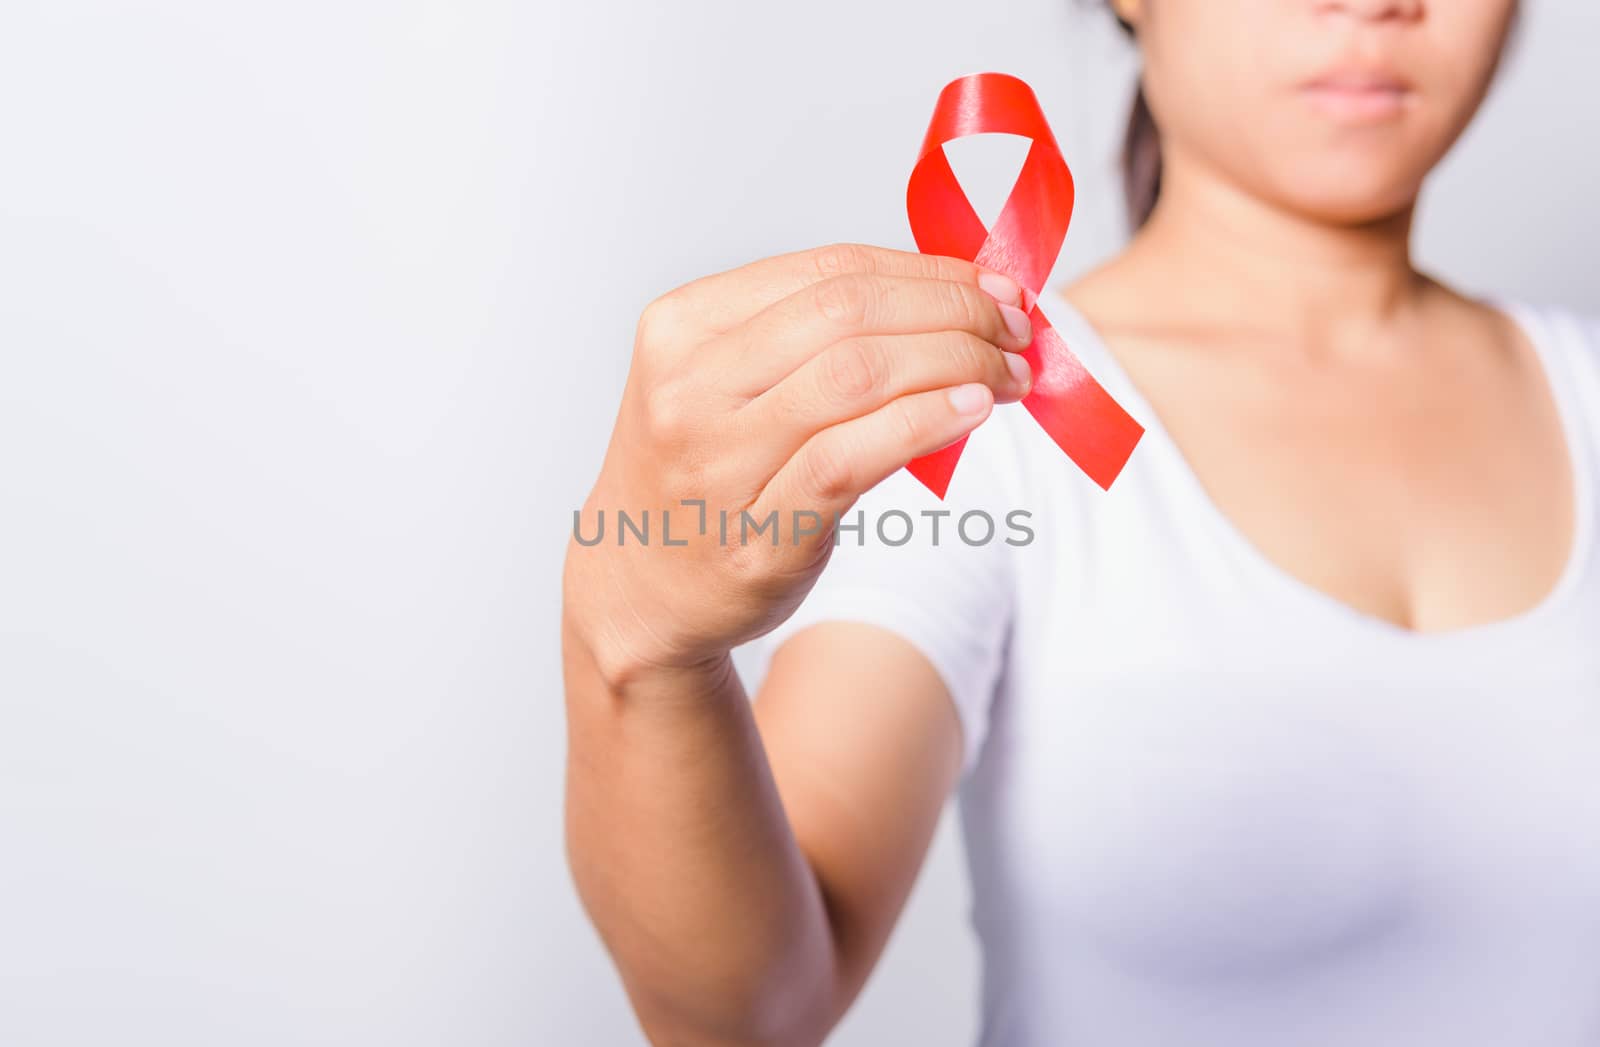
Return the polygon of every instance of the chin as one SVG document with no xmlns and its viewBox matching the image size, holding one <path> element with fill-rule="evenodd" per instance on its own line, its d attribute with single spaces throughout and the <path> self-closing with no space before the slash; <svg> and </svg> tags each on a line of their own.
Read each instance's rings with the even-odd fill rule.
<svg viewBox="0 0 1600 1047">
<path fill-rule="evenodd" d="M 1319 221 L 1344 225 L 1370 224 L 1392 217 L 1413 205 L 1420 189 L 1420 182 L 1412 173 L 1371 167 L 1360 169 L 1328 163 L 1287 175 L 1278 180 L 1278 192 L 1273 194 L 1285 208 Z"/>
</svg>

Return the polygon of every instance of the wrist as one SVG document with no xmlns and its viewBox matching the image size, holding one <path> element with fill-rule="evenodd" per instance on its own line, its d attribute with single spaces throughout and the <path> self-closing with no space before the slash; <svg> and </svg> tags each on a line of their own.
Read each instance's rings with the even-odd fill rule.
<svg viewBox="0 0 1600 1047">
<path fill-rule="evenodd" d="M 663 659 L 641 653 L 639 648 L 609 630 L 586 631 L 569 616 L 564 616 L 563 641 L 569 663 L 576 658 L 589 666 L 602 689 L 617 698 L 633 698 L 646 694 L 682 692 L 686 689 L 701 692 L 722 686 L 737 675 L 730 651 L 722 650 L 691 658 Z"/>
<path fill-rule="evenodd" d="M 730 650 L 724 647 L 699 651 L 669 650 L 660 639 L 660 630 L 652 630 L 624 601 L 621 611 L 605 606 L 606 588 L 580 575 L 569 558 L 563 581 L 562 640 L 565 660 L 588 665 L 604 689 L 617 697 L 691 687 L 698 690 L 725 685 L 729 678 L 737 679 Z"/>
</svg>

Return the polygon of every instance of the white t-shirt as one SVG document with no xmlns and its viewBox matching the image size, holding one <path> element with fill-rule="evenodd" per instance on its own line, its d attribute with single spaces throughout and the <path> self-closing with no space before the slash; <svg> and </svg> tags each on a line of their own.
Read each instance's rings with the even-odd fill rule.
<svg viewBox="0 0 1600 1047">
<path fill-rule="evenodd" d="M 971 918 L 983 952 L 981 1047 L 1569 1047 L 1600 1044 L 1600 566 L 1595 557 L 1600 460 L 1600 324 L 1566 310 L 1499 300 L 1535 342 L 1555 393 L 1578 476 L 1575 549 L 1556 588 L 1534 609 L 1498 623 L 1416 635 L 1345 605 L 1274 566 L 1212 504 L 1151 409 L 1083 318 L 1058 294 L 1046 294 L 1044 309 L 1080 360 L 1148 430 L 1109 493 L 1084 476 L 1018 405 L 1003 405 L 971 436 L 944 504 L 902 470 L 858 502 L 864 533 L 846 532 L 817 585 L 790 621 L 756 643 L 758 675 L 782 639 L 823 618 L 870 621 L 906 636 L 944 676 L 964 728 L 965 760 L 957 794 L 973 895 Z"/>
</svg>

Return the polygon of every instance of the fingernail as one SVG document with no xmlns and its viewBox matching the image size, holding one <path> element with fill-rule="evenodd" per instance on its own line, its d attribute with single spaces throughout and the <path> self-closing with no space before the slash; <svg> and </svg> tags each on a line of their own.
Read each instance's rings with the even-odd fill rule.
<svg viewBox="0 0 1600 1047">
<path fill-rule="evenodd" d="M 980 383 L 970 383 L 951 389 L 948 395 L 951 404 L 958 415 L 973 415 L 980 414 L 988 408 L 989 392 L 986 386 Z"/>
<path fill-rule="evenodd" d="M 1002 352 L 1006 367 L 1014 383 L 1022 389 L 1026 389 L 1032 384 L 1032 371 L 1028 362 L 1020 353 Z"/>
<path fill-rule="evenodd" d="M 1001 273 L 982 269 L 977 277 L 980 288 L 1000 302 L 1021 305 L 1022 295 L 1020 286 L 1015 280 Z"/>
<path fill-rule="evenodd" d="M 1031 343 L 1031 323 L 1027 316 L 1021 309 L 1001 302 L 1000 307 L 1008 331 L 1025 346 Z"/>
</svg>

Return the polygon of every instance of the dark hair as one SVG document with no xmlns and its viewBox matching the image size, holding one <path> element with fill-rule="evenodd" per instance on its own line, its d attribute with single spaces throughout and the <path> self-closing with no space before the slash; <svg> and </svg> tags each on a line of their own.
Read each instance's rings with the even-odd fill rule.
<svg viewBox="0 0 1600 1047">
<path fill-rule="evenodd" d="M 1130 231 L 1136 231 L 1148 220 L 1159 195 L 1162 171 L 1161 147 L 1159 133 L 1146 100 L 1141 77 L 1136 89 L 1130 110 L 1122 148 L 1121 167 L 1124 183 L 1126 213 Z M 1113 16 L 1131 40 L 1135 35 L 1133 26 L 1113 12 Z"/>
</svg>

